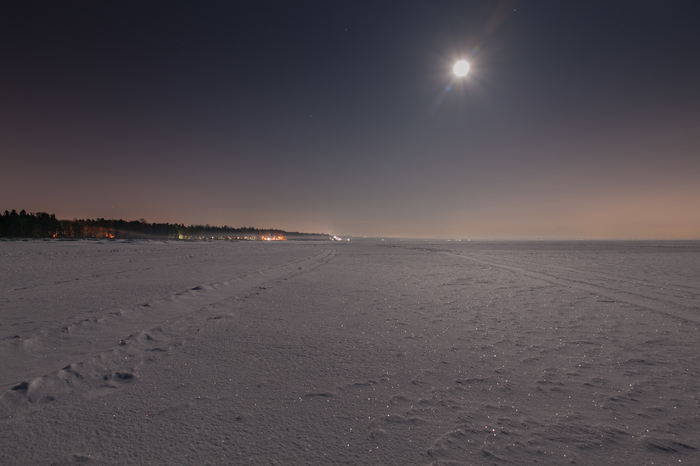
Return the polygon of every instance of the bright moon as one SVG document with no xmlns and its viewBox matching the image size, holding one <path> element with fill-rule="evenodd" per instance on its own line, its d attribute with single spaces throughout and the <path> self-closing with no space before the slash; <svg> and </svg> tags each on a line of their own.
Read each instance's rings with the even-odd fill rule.
<svg viewBox="0 0 700 466">
<path fill-rule="evenodd" d="M 469 65 L 467 61 L 461 60 L 456 63 L 454 67 L 454 73 L 458 76 L 464 76 L 468 73 L 469 69 Z"/>
</svg>

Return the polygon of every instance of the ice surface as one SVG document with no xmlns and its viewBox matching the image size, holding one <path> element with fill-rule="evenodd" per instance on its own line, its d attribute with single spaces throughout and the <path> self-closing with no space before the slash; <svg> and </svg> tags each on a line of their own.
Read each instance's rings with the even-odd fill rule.
<svg viewBox="0 0 700 466">
<path fill-rule="evenodd" d="M 1 241 L 0 246 L 0 336 L 0 464 L 127 464 L 455 464 L 691 464 L 700 462 L 700 333 L 700 242 L 535 243 L 411 242 L 375 243 L 266 243 L 110 241 Z"/>
</svg>

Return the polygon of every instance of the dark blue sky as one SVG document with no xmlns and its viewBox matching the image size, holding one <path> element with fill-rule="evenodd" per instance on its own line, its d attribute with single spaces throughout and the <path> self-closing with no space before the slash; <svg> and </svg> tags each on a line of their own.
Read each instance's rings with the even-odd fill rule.
<svg viewBox="0 0 700 466">
<path fill-rule="evenodd" d="M 59 218 L 145 218 L 149 221 L 222 224 L 356 235 L 475 238 L 700 238 L 700 27 L 700 1 L 546 1 L 524 0 L 457 2 L 18 2 L 0 9 L 0 150 L 1 162 L 0 209 L 55 212 Z M 464 57 L 472 66 L 466 78 L 454 79 L 452 64 Z"/>
</svg>

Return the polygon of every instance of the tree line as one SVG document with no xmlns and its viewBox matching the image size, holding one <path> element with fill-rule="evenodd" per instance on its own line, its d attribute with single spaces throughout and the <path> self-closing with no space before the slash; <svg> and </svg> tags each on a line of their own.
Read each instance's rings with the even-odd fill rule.
<svg viewBox="0 0 700 466">
<path fill-rule="evenodd" d="M 0 216 L 0 237 L 7 238 L 100 238 L 123 239 L 172 239 L 195 240 L 217 239 L 264 240 L 284 240 L 289 239 L 326 240 L 330 239 L 329 235 L 310 233 L 289 232 L 273 229 L 261 229 L 244 227 L 236 228 L 226 226 L 172 224 L 168 223 L 149 223 L 142 219 L 138 220 L 88 219 L 58 220 L 55 215 L 42 212 L 28 213 L 24 210 L 18 213 L 14 209 L 10 212 L 6 211 Z"/>
</svg>

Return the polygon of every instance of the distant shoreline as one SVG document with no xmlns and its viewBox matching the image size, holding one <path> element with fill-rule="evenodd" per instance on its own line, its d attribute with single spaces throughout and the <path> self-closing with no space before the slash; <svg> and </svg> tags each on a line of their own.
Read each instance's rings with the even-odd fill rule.
<svg viewBox="0 0 700 466">
<path fill-rule="evenodd" d="M 143 219 L 136 220 L 88 219 L 58 220 L 55 215 L 43 212 L 27 213 L 24 209 L 18 214 L 14 209 L 10 212 L 6 211 L 0 216 L 0 238 L 17 239 L 143 239 L 166 240 L 229 240 L 252 241 L 319 240 L 333 240 L 331 235 L 315 233 L 289 232 L 277 229 L 262 229 L 251 227 L 243 227 L 237 228 L 226 226 L 172 224 L 168 223 L 150 223 Z"/>
</svg>

